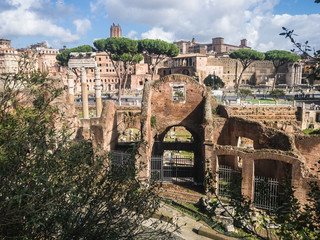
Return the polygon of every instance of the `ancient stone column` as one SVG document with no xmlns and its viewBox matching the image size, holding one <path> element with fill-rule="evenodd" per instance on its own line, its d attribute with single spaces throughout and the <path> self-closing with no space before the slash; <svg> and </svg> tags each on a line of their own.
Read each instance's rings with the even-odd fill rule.
<svg viewBox="0 0 320 240">
<path fill-rule="evenodd" d="M 102 89 L 100 75 L 100 69 L 101 68 L 97 67 L 95 69 L 95 87 L 96 105 L 96 116 L 99 117 L 101 116 L 102 108 L 102 95 L 101 97 Z"/>
<path fill-rule="evenodd" d="M 72 104 L 74 104 L 74 96 L 75 92 L 74 87 L 74 82 L 72 73 L 72 69 L 70 68 L 67 69 L 67 70 L 68 92 L 69 103 Z"/>
<path fill-rule="evenodd" d="M 89 117 L 88 100 L 88 92 L 87 85 L 86 74 L 86 70 L 83 66 L 83 68 L 81 68 L 81 82 L 82 100 L 83 114 L 83 118 L 88 119 Z"/>
</svg>

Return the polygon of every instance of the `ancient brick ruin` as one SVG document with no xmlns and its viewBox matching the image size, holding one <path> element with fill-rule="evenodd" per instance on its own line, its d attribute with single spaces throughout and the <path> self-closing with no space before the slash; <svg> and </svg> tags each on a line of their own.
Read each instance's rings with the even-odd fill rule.
<svg viewBox="0 0 320 240">
<path fill-rule="evenodd" d="M 242 179 L 241 186 L 242 193 L 250 198 L 254 198 L 254 181 L 257 176 L 275 179 L 282 179 L 286 177 L 296 189 L 295 193 L 299 200 L 304 201 L 308 192 L 308 181 L 316 181 L 320 183 L 319 164 L 320 137 L 315 136 L 311 137 L 301 134 L 300 128 L 303 123 L 303 109 L 297 107 L 281 106 L 268 107 L 264 106 L 246 107 L 235 107 L 219 105 L 205 86 L 200 84 L 192 78 L 184 75 L 173 74 L 156 81 L 146 83 L 143 95 L 142 108 L 118 106 L 112 101 L 104 101 L 101 117 L 81 119 L 81 124 L 77 130 L 77 137 L 83 137 L 92 141 L 95 146 L 100 146 L 106 151 L 125 150 L 126 146 L 120 143 L 119 137 L 126 129 L 131 128 L 139 129 L 141 133 L 142 143 L 139 148 L 138 162 L 145 165 L 144 171 L 139 175 L 143 178 L 151 178 L 154 168 L 152 164 L 153 156 L 162 156 L 166 150 L 173 150 L 192 151 L 194 155 L 194 162 L 192 166 L 192 174 L 193 184 L 203 184 L 205 173 L 208 168 L 217 179 L 217 184 L 219 184 L 218 172 L 221 166 L 227 167 L 232 170 L 240 170 Z M 192 134 L 192 142 L 167 142 L 163 140 L 171 128 L 181 126 Z M 161 169 L 165 166 L 165 162 L 159 162 Z M 190 171 L 189 165 L 180 167 Z M 176 164 L 175 169 L 179 169 Z"/>
</svg>

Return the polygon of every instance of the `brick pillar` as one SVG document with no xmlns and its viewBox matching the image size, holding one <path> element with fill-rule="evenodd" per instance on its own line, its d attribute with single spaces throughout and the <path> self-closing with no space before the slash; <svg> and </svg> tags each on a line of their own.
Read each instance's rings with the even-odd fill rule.
<svg viewBox="0 0 320 240">
<path fill-rule="evenodd" d="M 74 87 L 74 82 L 72 73 L 72 69 L 70 68 L 69 67 L 67 71 L 68 87 L 69 103 L 73 105 L 74 105 L 74 96 L 75 92 Z"/>
<path fill-rule="evenodd" d="M 249 158 L 242 159 L 243 163 L 242 164 L 242 187 L 241 191 L 244 196 L 248 198 L 253 200 L 254 188 L 254 160 Z"/>
<path fill-rule="evenodd" d="M 81 68 L 81 82 L 82 100 L 83 114 L 83 118 L 88 119 L 89 117 L 88 100 L 87 79 L 86 81 L 86 70 L 83 66 L 83 68 Z"/>
<path fill-rule="evenodd" d="M 95 87 L 96 105 L 96 116 L 99 117 L 101 116 L 102 108 L 102 95 L 101 97 L 102 89 L 100 75 L 100 69 L 101 68 L 97 67 L 95 69 Z"/>
</svg>

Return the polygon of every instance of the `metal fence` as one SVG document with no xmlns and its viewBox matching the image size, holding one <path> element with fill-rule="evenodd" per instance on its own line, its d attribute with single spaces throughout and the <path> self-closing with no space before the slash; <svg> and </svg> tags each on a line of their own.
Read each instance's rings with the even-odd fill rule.
<svg viewBox="0 0 320 240">
<path fill-rule="evenodd" d="M 254 186 L 254 207 L 266 210 L 270 210 L 274 209 L 278 207 L 280 203 L 279 190 L 279 181 L 276 179 L 269 178 L 258 176 L 255 177 Z"/>
<path fill-rule="evenodd" d="M 111 159 L 112 157 L 112 162 L 113 164 L 122 165 L 126 165 L 130 162 L 131 154 L 119 151 L 110 151 Z"/>
<path fill-rule="evenodd" d="M 218 194 L 222 196 L 231 196 L 231 192 L 240 194 L 241 192 L 241 172 L 240 168 L 239 170 L 232 169 L 232 167 L 224 165 L 219 165 L 219 169 L 218 173 L 219 175 L 218 188 Z"/>
<path fill-rule="evenodd" d="M 163 156 L 151 156 L 151 178 L 156 181 L 171 182 L 194 182 L 194 159 L 192 158 L 177 157 L 169 158 L 163 158 Z"/>
</svg>

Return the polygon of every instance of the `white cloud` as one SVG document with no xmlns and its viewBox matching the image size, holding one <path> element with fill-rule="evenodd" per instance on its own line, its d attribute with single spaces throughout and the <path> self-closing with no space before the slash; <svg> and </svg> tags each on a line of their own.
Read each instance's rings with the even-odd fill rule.
<svg viewBox="0 0 320 240">
<path fill-rule="evenodd" d="M 7 0 L 6 3 L 12 7 L 0 12 L 0 35 L 9 38 L 23 36 L 37 36 L 50 37 L 54 43 L 59 42 L 63 44 L 68 43 L 73 43 L 79 40 L 84 33 L 91 28 L 91 22 L 87 19 L 78 19 L 74 21 L 77 32 L 73 33 L 70 29 L 59 26 L 53 22 L 53 17 L 46 14 L 42 11 L 47 5 L 49 9 L 54 10 L 63 14 L 60 5 L 64 5 L 66 14 L 72 10 L 66 6 L 62 0 L 53 6 L 49 0 Z"/>
<path fill-rule="evenodd" d="M 279 36 L 283 26 L 290 28 L 294 28 L 297 33 L 310 41 L 315 47 L 320 48 L 320 31 L 314 31 L 319 28 L 320 19 L 320 14 L 308 15 L 297 15 L 293 16 L 288 14 L 278 15 L 273 14 L 274 7 L 279 4 L 280 0 L 189 0 L 184 2 L 177 0 L 97 0 L 93 5 L 96 9 L 100 9 L 104 6 L 110 20 L 113 22 L 136 24 L 142 24 L 150 27 L 151 30 L 141 35 L 143 37 L 151 36 L 160 37 L 163 32 L 162 38 L 177 40 L 184 39 L 190 41 L 193 35 L 198 42 L 211 42 L 211 38 L 216 37 L 224 37 L 226 43 L 240 45 L 240 39 L 246 38 L 251 47 L 261 51 L 270 50 L 267 48 L 290 49 L 292 44 L 282 36 Z M 168 32 L 170 36 L 166 35 Z"/>
<path fill-rule="evenodd" d="M 91 30 L 91 22 L 87 19 L 76 19 L 78 20 L 74 20 L 73 22 L 76 27 L 76 33 L 79 35 L 83 35 L 89 30 Z"/>
<path fill-rule="evenodd" d="M 169 42 L 173 42 L 175 38 L 173 33 L 169 32 L 165 32 L 162 28 L 156 27 L 155 27 L 150 30 L 146 32 L 141 34 L 142 38 L 145 39 L 158 39 L 163 40 Z"/>
<path fill-rule="evenodd" d="M 127 35 L 126 37 L 129 38 L 133 39 L 137 39 L 138 32 L 137 32 L 133 30 L 131 30 Z"/>
</svg>

